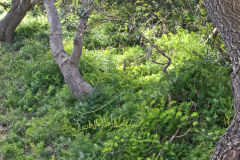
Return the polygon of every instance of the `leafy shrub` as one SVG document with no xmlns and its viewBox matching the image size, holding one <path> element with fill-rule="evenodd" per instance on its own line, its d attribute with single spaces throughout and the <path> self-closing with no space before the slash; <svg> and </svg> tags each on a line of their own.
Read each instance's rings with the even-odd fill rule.
<svg viewBox="0 0 240 160">
<path fill-rule="evenodd" d="M 102 23 L 98 24 L 98 23 L 90 21 L 90 26 L 93 26 L 93 28 L 90 32 L 86 34 L 84 42 L 86 47 L 91 50 L 93 49 L 97 49 L 106 48 L 111 46 L 112 47 L 121 49 L 122 47 L 133 46 L 137 44 L 139 44 L 139 39 L 136 35 L 131 32 L 127 30 L 122 29 L 122 24 L 120 23 L 112 23 L 114 22 Z"/>
<path fill-rule="evenodd" d="M 200 113 L 204 114 L 204 119 L 208 121 L 209 125 L 213 125 L 215 124 L 228 126 L 229 122 L 226 122 L 227 117 L 230 117 L 227 114 L 229 110 L 229 106 L 232 106 L 232 99 L 230 85 L 230 78 L 229 69 L 216 63 L 206 62 L 203 60 L 194 60 L 196 61 L 191 61 L 187 63 L 181 67 L 179 67 L 177 71 L 172 72 L 172 77 L 169 82 L 170 86 L 169 87 L 169 91 L 174 99 L 179 102 L 194 102 L 195 107 L 194 109 Z M 226 118 L 219 118 L 220 115 L 224 115 Z M 218 81 L 220 77 L 221 81 Z"/>
<path fill-rule="evenodd" d="M 29 15 L 27 15 L 25 19 L 24 19 L 16 30 L 16 34 L 14 38 L 14 47 L 18 49 L 21 47 L 23 47 L 24 43 L 23 45 L 24 40 L 31 39 L 35 39 L 38 41 L 44 42 L 44 46 L 46 46 L 47 47 L 49 43 L 48 37 L 49 37 L 48 27 L 47 18 L 43 16 L 40 16 L 32 17 Z"/>
</svg>

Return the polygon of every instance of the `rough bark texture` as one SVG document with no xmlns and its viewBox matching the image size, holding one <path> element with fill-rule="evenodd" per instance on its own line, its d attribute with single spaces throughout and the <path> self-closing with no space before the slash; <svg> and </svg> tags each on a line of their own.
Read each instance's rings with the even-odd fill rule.
<svg viewBox="0 0 240 160">
<path fill-rule="evenodd" d="M 78 64 L 80 56 L 81 56 L 83 44 L 82 45 L 84 34 L 86 31 L 87 21 L 87 17 L 80 18 L 79 27 L 77 31 L 76 36 L 74 40 L 74 49 L 72 54 L 70 58 L 65 51 L 63 46 L 62 39 L 62 31 L 56 7 L 55 8 L 54 0 L 45 0 L 44 3 L 45 6 L 47 11 L 48 20 L 50 24 L 50 44 L 53 56 L 63 75 L 66 83 L 76 98 L 81 99 L 83 95 L 87 93 L 87 94 L 91 93 L 92 89 L 92 88 L 88 83 L 84 81 L 78 70 Z"/>
<path fill-rule="evenodd" d="M 13 0 L 12 3 L 11 7 L 9 11 L 5 17 L 0 21 L 0 41 L 4 41 L 7 43 L 13 43 L 13 40 L 14 32 L 17 27 L 25 16 L 28 11 L 36 4 L 36 1 L 26 0 Z"/>
<path fill-rule="evenodd" d="M 80 16 L 79 24 L 77 30 L 76 35 L 74 39 L 74 46 L 73 51 L 70 57 L 70 61 L 75 65 L 78 65 L 78 63 L 82 53 L 83 43 L 83 39 L 87 29 L 87 24 L 89 15 L 91 11 L 91 8 L 89 8 L 90 0 L 82 0 L 82 13 L 79 14 L 82 14 L 78 16 Z"/>
<path fill-rule="evenodd" d="M 234 104 L 235 114 L 231 124 L 227 129 L 224 134 L 218 142 L 215 150 L 212 156 L 212 160 L 236 160 L 240 159 L 240 112 L 239 108 L 240 104 L 240 49 L 240 0 L 204 0 L 207 9 L 210 17 L 211 17 L 212 21 L 218 29 L 221 36 L 225 43 L 228 50 L 231 61 L 232 69 L 233 67 L 233 72 L 231 78 L 231 84 L 234 100 Z"/>
</svg>

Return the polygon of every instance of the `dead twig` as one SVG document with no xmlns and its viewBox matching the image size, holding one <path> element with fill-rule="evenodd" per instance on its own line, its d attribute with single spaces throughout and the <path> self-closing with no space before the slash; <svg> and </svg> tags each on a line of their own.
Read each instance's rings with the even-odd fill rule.
<svg viewBox="0 0 240 160">
<path fill-rule="evenodd" d="M 171 135 L 171 137 L 168 141 L 167 145 L 173 141 L 173 140 L 177 138 L 181 138 L 187 135 L 192 129 L 192 127 L 188 129 L 185 133 L 179 136 L 176 135 L 179 133 L 179 132 L 181 128 L 180 126 L 176 131 L 172 137 Z M 160 158 L 161 155 L 164 149 L 163 147 L 159 152 L 157 156 L 157 159 Z"/>
<path fill-rule="evenodd" d="M 175 136 L 174 138 L 181 138 L 187 135 L 192 129 L 192 127 L 188 129 L 184 134 L 179 136 Z"/>
<path fill-rule="evenodd" d="M 109 154 L 113 154 L 113 152 L 107 152 L 103 157 L 101 160 L 104 160 L 107 155 Z"/>
<path fill-rule="evenodd" d="M 180 126 L 176 131 L 175 133 L 168 141 L 170 144 L 172 142 L 180 130 Z M 163 147 L 159 152 L 157 156 L 157 159 L 160 158 L 161 155 L 164 149 Z"/>
<path fill-rule="evenodd" d="M 164 63 L 159 63 L 155 61 L 155 63 L 163 65 L 167 65 L 163 68 L 163 73 L 164 71 L 167 75 L 168 74 L 167 69 L 170 65 L 172 60 L 171 59 L 168 55 L 166 55 L 164 51 L 160 49 L 158 49 L 160 48 L 156 45 L 150 40 L 145 36 L 144 35 L 140 30 L 139 32 L 139 29 L 132 23 L 134 22 L 131 22 L 127 24 L 130 24 L 137 33 L 147 42 L 154 48 L 158 51 L 157 52 L 163 56 L 168 59 L 168 62 Z"/>
</svg>

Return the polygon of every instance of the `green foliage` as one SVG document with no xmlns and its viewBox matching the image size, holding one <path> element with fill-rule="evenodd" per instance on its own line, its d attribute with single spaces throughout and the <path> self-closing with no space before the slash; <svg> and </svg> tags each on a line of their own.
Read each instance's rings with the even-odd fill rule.
<svg viewBox="0 0 240 160">
<path fill-rule="evenodd" d="M 189 114 L 189 108 L 190 104 L 183 103 L 183 104 L 167 109 L 164 109 L 164 107 L 156 108 L 152 108 L 141 103 L 139 107 L 145 108 L 140 112 L 138 113 L 129 126 L 123 127 L 108 134 L 107 140 L 104 144 L 103 154 L 106 154 L 108 151 L 113 153 L 107 157 L 121 159 L 136 159 L 142 157 L 156 157 L 159 151 L 166 148 L 168 139 L 174 134 L 180 126 L 183 130 L 190 126 L 191 126 L 191 121 L 195 119 L 196 121 L 197 114 Z M 175 148 L 171 151 L 173 152 L 177 149 L 181 150 L 183 148 Z M 172 158 L 177 156 L 176 155 L 172 155 Z"/>
<path fill-rule="evenodd" d="M 41 15 L 42 16 L 38 16 L 32 17 L 32 16 L 28 14 L 16 30 L 16 34 L 14 38 L 14 47 L 18 49 L 24 45 L 26 45 L 22 42 L 26 42 L 24 40 L 26 39 L 27 41 L 34 40 L 45 43 L 41 46 L 45 49 L 48 48 L 49 44 L 48 36 L 49 36 L 47 18 Z"/>
<path fill-rule="evenodd" d="M 209 125 L 213 125 L 217 123 L 220 125 L 228 125 L 224 119 L 217 117 L 220 115 L 224 115 L 228 112 L 229 108 L 223 106 L 232 106 L 232 98 L 231 94 L 227 95 L 225 93 L 231 93 L 230 85 L 230 81 L 229 70 L 228 68 L 222 66 L 218 66 L 218 64 L 202 61 L 197 60 L 190 63 L 189 62 L 180 68 L 178 72 L 173 73 L 173 77 L 170 82 L 170 92 L 173 97 L 178 101 L 182 102 L 189 101 L 195 103 L 196 110 L 197 110 L 205 114 L 205 117 Z M 220 76 L 222 80 L 218 82 Z M 212 72 L 212 75 L 207 73 Z M 220 110 L 219 106 L 222 106 Z"/>
<path fill-rule="evenodd" d="M 4 13 L 4 8 L 2 7 L 0 7 L 0 14 Z"/>
<path fill-rule="evenodd" d="M 82 160 L 89 159 L 96 159 L 96 157 L 98 157 L 101 150 L 101 147 L 98 145 L 93 143 L 89 137 L 90 136 L 86 136 L 81 133 L 77 133 L 73 136 L 75 136 L 75 139 L 68 139 L 66 140 L 65 138 L 61 137 L 57 145 L 59 149 L 60 154 L 62 158 L 67 159 L 73 160 L 78 159 Z M 68 150 L 64 149 L 64 147 L 68 146 Z"/>
<path fill-rule="evenodd" d="M 85 46 L 89 49 L 98 49 L 105 48 L 109 46 L 111 46 L 115 48 L 119 48 L 133 46 L 137 44 L 139 44 L 139 37 L 131 32 L 128 31 L 122 28 L 122 23 L 117 23 L 117 24 L 113 22 L 101 23 L 95 22 L 94 20 L 90 20 L 89 25 L 89 27 L 92 27 L 91 31 L 86 34 L 85 39 Z M 93 19 L 102 18 L 98 16 L 97 16 L 92 18 L 95 18 Z"/>
<path fill-rule="evenodd" d="M 76 100 L 67 86 L 59 70 L 52 57 L 48 42 L 48 27 L 45 17 L 28 14 L 28 18 L 17 28 L 14 46 L 0 44 L 0 88 L 0 159 L 28 160 L 43 159 L 110 159 L 139 159 L 174 159 L 185 159 L 204 160 L 210 157 L 217 141 L 231 121 L 233 114 L 232 99 L 230 85 L 230 67 L 216 54 L 217 50 L 205 44 L 201 33 L 207 33 L 209 30 L 196 24 L 189 24 L 201 17 L 192 15 L 193 8 L 189 8 L 186 3 L 198 5 L 198 1 L 158 1 L 147 1 L 142 5 L 143 1 L 138 1 L 136 20 L 142 33 L 172 58 L 172 63 L 168 70 L 168 75 L 162 72 L 162 66 L 151 62 L 154 58 L 157 62 L 167 62 L 164 58 L 153 49 L 153 54 L 147 62 L 144 47 L 138 35 L 126 25 L 121 22 L 96 22 L 93 18 L 103 18 L 98 13 L 94 12 L 89 24 L 92 28 L 85 37 L 83 52 L 79 65 L 79 69 L 85 80 L 94 87 L 94 92 L 90 95 L 86 95 L 81 102 Z M 160 29 L 152 26 L 163 23 L 149 16 L 150 23 L 146 24 L 146 14 L 153 10 L 152 3 L 158 8 L 160 4 L 168 10 L 174 9 L 166 18 L 169 33 L 158 34 Z M 123 18 L 134 11 L 128 12 L 133 6 L 125 1 L 102 1 L 102 7 Z M 68 12 L 71 19 L 66 23 L 61 19 L 65 28 L 71 32 L 63 32 L 65 49 L 68 54 L 72 53 L 74 29 L 69 28 L 69 23 L 76 18 Z M 157 16 L 161 17 L 167 13 L 160 10 Z M 42 14 L 38 10 L 36 14 Z M 184 10 L 184 14 L 178 14 Z M 198 30 L 201 32 L 189 32 Z M 176 137 L 172 138 L 176 133 Z"/>
</svg>

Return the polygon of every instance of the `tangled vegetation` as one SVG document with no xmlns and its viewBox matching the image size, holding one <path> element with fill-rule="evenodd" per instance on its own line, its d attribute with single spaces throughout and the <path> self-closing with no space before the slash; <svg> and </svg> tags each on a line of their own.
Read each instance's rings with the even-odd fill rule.
<svg viewBox="0 0 240 160">
<path fill-rule="evenodd" d="M 65 159 L 80 160 L 96 159 L 143 160 L 167 159 L 172 160 L 204 160 L 209 159 L 215 147 L 216 142 L 229 124 L 233 115 L 232 98 L 230 83 L 230 76 L 231 70 L 228 63 L 219 52 L 218 44 L 224 51 L 224 47 L 219 38 L 206 40 L 213 28 L 208 22 L 205 11 L 200 1 L 181 0 L 183 1 L 167 1 L 162 4 L 152 4 L 138 5 L 136 13 L 136 25 L 141 32 L 171 58 L 171 64 L 167 70 L 168 74 L 163 72 L 163 66 L 151 61 L 164 62 L 164 58 L 153 48 L 153 54 L 148 61 L 145 55 L 146 42 L 124 21 L 103 21 L 103 15 L 109 10 L 120 19 L 126 19 L 132 6 L 127 7 L 119 1 L 113 4 L 107 1 L 100 14 L 96 10 L 89 19 L 89 30 L 85 37 L 83 54 L 80 60 L 79 69 L 85 80 L 94 87 L 94 91 L 91 95 L 87 95 L 80 101 L 76 99 L 66 85 L 62 76 L 52 57 L 49 42 L 49 27 L 46 16 L 40 6 L 31 11 L 17 29 L 13 45 L 0 44 L 0 159 L 7 160 Z M 74 16 L 68 13 L 68 17 L 61 16 L 61 21 L 63 25 L 64 46 L 68 54 L 72 52 L 75 29 Z M 4 8 L 0 8 L 0 13 L 5 14 Z M 156 15 L 152 17 L 147 13 L 155 13 Z M 194 2 L 196 7 L 191 7 Z M 157 7 L 152 9 L 151 5 Z M 142 4 L 143 0 L 137 3 Z"/>
</svg>

